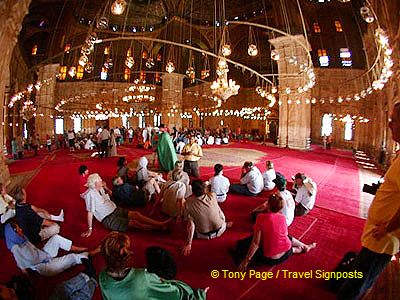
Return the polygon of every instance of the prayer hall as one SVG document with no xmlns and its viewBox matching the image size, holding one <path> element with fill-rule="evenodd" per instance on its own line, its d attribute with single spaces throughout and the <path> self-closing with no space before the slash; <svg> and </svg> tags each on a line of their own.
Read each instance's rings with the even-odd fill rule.
<svg viewBox="0 0 400 300">
<path fill-rule="evenodd" d="M 0 98 L 0 300 L 184 300 L 317 299 L 363 300 L 400 299 L 400 0 L 0 0 Z"/>
</svg>

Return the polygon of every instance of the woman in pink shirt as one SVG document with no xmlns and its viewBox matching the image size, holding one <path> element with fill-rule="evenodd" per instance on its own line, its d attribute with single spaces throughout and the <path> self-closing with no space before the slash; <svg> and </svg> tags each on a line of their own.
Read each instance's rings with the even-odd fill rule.
<svg viewBox="0 0 400 300">
<path fill-rule="evenodd" d="M 273 265 L 281 263 L 291 256 L 294 253 L 305 253 L 316 247 L 316 243 L 306 245 L 300 241 L 288 235 L 288 229 L 285 216 L 279 213 L 283 206 L 283 200 L 279 195 L 274 194 L 269 197 L 267 211 L 258 215 L 254 227 L 254 234 L 248 238 L 238 241 L 235 250 L 234 257 L 236 262 L 242 261 L 239 267 L 239 271 L 245 271 L 250 263 L 251 266 L 262 264 Z"/>
</svg>

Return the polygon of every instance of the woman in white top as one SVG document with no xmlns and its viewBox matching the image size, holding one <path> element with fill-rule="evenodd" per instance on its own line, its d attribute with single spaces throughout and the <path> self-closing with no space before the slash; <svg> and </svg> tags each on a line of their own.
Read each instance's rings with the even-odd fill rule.
<svg viewBox="0 0 400 300">
<path fill-rule="evenodd" d="M 269 191 L 273 190 L 275 188 L 275 184 L 273 181 L 276 177 L 276 172 L 275 174 L 274 166 L 273 162 L 269 161 L 266 161 L 266 170 L 263 174 L 264 188 Z"/>
<path fill-rule="evenodd" d="M 229 192 L 230 183 L 229 179 L 227 177 L 223 176 L 223 166 L 220 164 L 216 164 L 214 167 L 214 176 L 209 179 L 209 180 L 211 187 L 211 192 L 215 192 L 217 201 L 221 203 L 225 201 L 227 196 L 228 190 Z"/>
<path fill-rule="evenodd" d="M 148 162 L 147 158 L 143 156 L 139 159 L 137 168 L 136 173 L 137 179 L 140 187 L 148 194 L 150 198 L 154 194 L 160 194 L 160 187 L 158 183 L 159 182 L 165 182 L 161 175 L 155 172 L 151 171 L 147 169 L 148 163 Z"/>
</svg>

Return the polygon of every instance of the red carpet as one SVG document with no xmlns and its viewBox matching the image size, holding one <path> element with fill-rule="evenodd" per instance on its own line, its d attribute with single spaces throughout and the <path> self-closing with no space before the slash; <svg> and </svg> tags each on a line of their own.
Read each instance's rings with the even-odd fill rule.
<svg viewBox="0 0 400 300">
<path fill-rule="evenodd" d="M 335 153 L 325 153 L 321 151 L 305 152 L 261 146 L 253 144 L 244 144 L 234 146 L 252 148 L 266 153 L 266 158 L 274 161 L 276 170 L 288 176 L 302 170 L 318 183 L 319 191 L 317 206 L 309 215 L 295 219 L 289 230 L 294 237 L 301 238 L 305 243 L 317 242 L 317 248 L 307 254 L 295 255 L 283 264 L 272 269 L 274 276 L 278 270 L 302 271 L 317 270 L 331 271 L 346 251 L 360 249 L 360 236 L 364 221 L 348 214 L 358 215 L 358 170 L 351 158 Z M 267 294 L 269 299 L 334 299 L 334 295 L 327 290 L 325 279 L 270 279 L 264 280 L 247 278 L 242 281 L 238 279 L 212 279 L 210 275 L 211 270 L 236 270 L 228 252 L 229 247 L 233 247 L 238 239 L 246 237 L 251 233 L 247 214 L 257 205 L 265 200 L 267 193 L 261 196 L 253 198 L 231 195 L 222 206 L 228 220 L 234 221 L 234 226 L 219 239 L 208 241 L 194 240 L 191 254 L 188 258 L 180 255 L 180 248 L 184 243 L 186 235 L 185 227 L 176 228 L 170 233 L 132 231 L 128 234 L 132 237 L 135 259 L 132 264 L 137 267 L 143 267 L 145 263 L 144 251 L 148 246 L 159 245 L 171 251 L 176 259 L 178 266 L 178 278 L 196 287 L 210 286 L 209 299 L 265 299 Z M 56 215 L 64 207 L 66 220 L 62 225 L 62 235 L 72 239 L 75 245 L 92 247 L 98 244 L 108 231 L 95 220 L 93 235 L 86 240 L 79 235 L 86 230 L 86 215 L 84 203 L 78 196 L 78 166 L 84 162 L 92 172 L 98 172 L 108 183 L 115 172 L 117 158 L 101 160 L 97 158 L 82 159 L 87 156 L 84 152 L 71 154 L 61 151 L 53 155 L 42 165 L 40 171 L 28 186 L 28 202 L 47 209 Z M 0 280 L 5 281 L 18 272 L 10 252 L 6 249 L 4 241 L 0 241 L 0 251 L 3 255 L 0 259 L 3 271 L 0 275 Z M 82 267 L 76 267 L 54 278 L 35 278 L 43 300 L 49 292 L 49 287 L 76 274 Z M 122 146 L 118 151 L 129 156 L 129 160 L 149 152 Z M 225 172 L 232 181 L 237 181 L 240 173 L 239 166 Z M 99 272 L 105 265 L 101 256 L 96 256 L 94 261 Z M 210 173 L 211 168 L 201 168 L 202 174 Z M 336 185 L 346 184 L 346 189 L 334 189 Z M 264 171 L 264 161 L 258 165 Z M 96 299 L 100 299 L 100 294 L 97 289 Z M 256 271 L 269 271 L 266 267 Z M 345 212 L 344 214 L 333 210 Z"/>
</svg>

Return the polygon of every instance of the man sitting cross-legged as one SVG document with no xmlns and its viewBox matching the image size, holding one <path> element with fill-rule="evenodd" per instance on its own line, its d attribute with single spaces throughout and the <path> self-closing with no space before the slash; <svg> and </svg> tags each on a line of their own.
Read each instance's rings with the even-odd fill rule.
<svg viewBox="0 0 400 300">
<path fill-rule="evenodd" d="M 88 190 L 85 195 L 85 199 L 87 214 L 88 230 L 81 235 L 84 237 L 88 237 L 92 234 L 93 224 L 93 216 L 106 227 L 109 229 L 118 231 L 125 232 L 130 228 L 136 228 L 146 230 L 168 229 L 168 225 L 171 220 L 170 219 L 163 222 L 157 221 L 147 217 L 138 212 L 118 207 L 115 203 L 111 201 L 109 197 L 105 192 L 103 188 L 103 181 L 97 172 L 88 176 Z"/>
<path fill-rule="evenodd" d="M 27 238 L 34 244 L 47 239 L 54 235 L 59 233 L 60 227 L 55 221 L 64 222 L 64 213 L 61 209 L 60 215 L 56 216 L 52 215 L 47 211 L 41 208 L 28 204 L 26 200 L 27 197 L 25 189 L 17 186 L 15 194 L 16 206 L 16 218 L 20 226 L 24 231 Z"/>
<path fill-rule="evenodd" d="M 214 176 L 209 179 L 210 184 L 212 192 L 216 193 L 216 197 L 217 201 L 221 203 L 225 201 L 226 200 L 228 191 L 229 191 L 230 183 L 229 179 L 223 175 L 223 167 L 221 164 L 217 164 L 215 165 L 214 166 Z"/>
<path fill-rule="evenodd" d="M 315 203 L 317 191 L 317 187 L 315 182 L 314 182 L 308 177 L 301 173 L 297 173 L 294 178 L 295 184 L 295 189 L 296 193 L 295 198 L 296 205 L 295 212 L 295 216 L 302 216 L 308 214 L 313 208 Z"/>
<path fill-rule="evenodd" d="M 216 199 L 216 193 L 207 193 L 208 186 L 201 180 L 194 180 L 192 183 L 192 190 L 193 194 L 185 201 L 185 211 L 188 221 L 188 229 L 187 227 L 188 237 L 187 243 L 183 248 L 183 255 L 189 255 L 191 251 L 191 246 L 195 231 L 198 238 L 203 239 L 212 239 L 220 236 L 224 233 L 226 229 L 232 226 L 233 222 L 226 222 L 225 216 L 220 207 Z"/>
<path fill-rule="evenodd" d="M 263 191 L 264 187 L 264 182 L 263 177 L 259 169 L 251 162 L 248 161 L 243 164 L 241 175 L 240 184 L 231 184 L 229 191 L 234 193 L 241 194 L 248 196 L 256 196 Z"/>
</svg>

